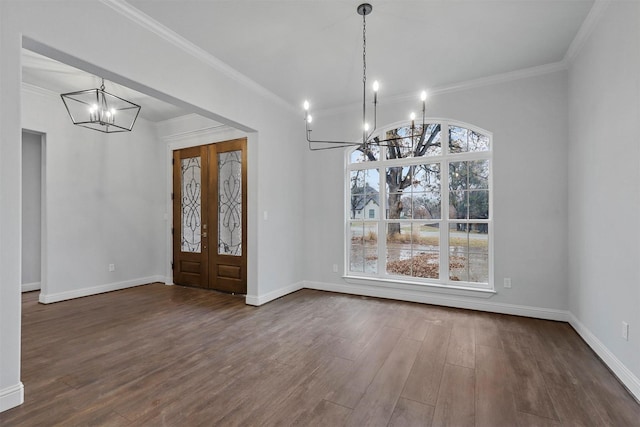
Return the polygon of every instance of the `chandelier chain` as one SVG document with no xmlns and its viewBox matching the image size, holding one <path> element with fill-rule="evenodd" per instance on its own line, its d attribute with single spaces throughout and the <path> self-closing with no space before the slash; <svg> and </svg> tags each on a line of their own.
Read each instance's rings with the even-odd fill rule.
<svg viewBox="0 0 640 427">
<path fill-rule="evenodd" d="M 363 15 L 363 83 L 366 84 L 366 17 L 367 16 Z"/>
<path fill-rule="evenodd" d="M 366 119 L 366 13 L 363 13 L 363 75 L 363 96 L 362 115 L 363 137 L 363 146 L 366 146 L 367 141 L 365 125 Z"/>
</svg>

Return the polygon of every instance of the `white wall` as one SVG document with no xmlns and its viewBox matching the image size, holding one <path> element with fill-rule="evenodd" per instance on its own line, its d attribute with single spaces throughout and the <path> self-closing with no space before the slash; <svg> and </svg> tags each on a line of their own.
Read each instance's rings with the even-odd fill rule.
<svg viewBox="0 0 640 427">
<path fill-rule="evenodd" d="M 154 124 L 139 117 L 132 132 L 107 134 L 73 125 L 58 94 L 29 87 L 22 92 L 22 126 L 46 134 L 45 251 L 45 265 L 40 301 L 51 302 L 113 289 L 160 280 L 164 265 L 164 202 L 165 198 L 164 173 L 164 150 L 157 137 Z M 115 271 L 108 272 L 108 264 L 115 264 Z"/>
<path fill-rule="evenodd" d="M 20 195 L 21 167 L 21 131 L 19 115 L 20 95 L 20 33 L 7 31 L 9 19 L 6 8 L 6 2 L 0 2 L 0 53 L 3 59 L 0 63 L 0 131 L 0 412 L 23 402 L 23 386 L 20 380 L 20 333 L 21 311 L 20 301 L 21 275 L 21 199 Z"/>
<path fill-rule="evenodd" d="M 432 95 L 428 101 L 427 116 L 459 120 L 493 132 L 494 212 L 494 266 L 496 294 L 490 298 L 477 298 L 460 295 L 444 295 L 435 288 L 427 288 L 403 296 L 420 301 L 562 319 L 568 306 L 567 291 L 567 178 L 566 173 L 567 151 L 567 76 L 565 70 L 551 74 L 482 87 Z M 342 273 L 332 273 L 332 264 L 344 265 L 344 206 L 334 200 L 343 200 L 344 158 L 342 150 L 325 151 L 307 154 L 307 185 L 306 214 L 309 236 L 307 240 L 307 278 L 320 288 L 364 291 L 383 296 L 403 295 L 398 289 L 388 289 L 365 282 L 361 284 L 348 283 L 340 277 Z M 337 117 L 314 117 L 314 132 L 318 138 L 342 133 L 357 139 L 358 114 L 354 112 L 348 125 L 348 113 L 342 113 Z M 418 100 L 387 105 L 381 95 L 378 127 L 405 119 L 411 110 L 418 111 Z M 503 289 L 503 277 L 512 277 L 512 289 Z"/>
<path fill-rule="evenodd" d="M 602 346 L 600 355 L 640 398 L 640 245 L 637 223 L 640 213 L 640 2 L 611 2 L 595 29 L 570 68 L 569 79 L 570 142 L 569 149 L 569 257 L 570 309 L 576 325 L 595 346 Z M 621 338 L 621 321 L 630 323 L 629 342 Z"/>
<path fill-rule="evenodd" d="M 135 89 L 172 102 L 224 123 L 253 133 L 248 152 L 250 168 L 249 191 L 250 202 L 249 227 L 254 236 L 255 247 L 250 249 L 249 263 L 253 265 L 248 302 L 261 303 L 301 286 L 303 276 L 302 205 L 297 198 L 304 190 L 302 132 L 298 130 L 300 119 L 281 101 L 248 83 L 241 77 L 215 67 L 215 62 L 182 50 L 169 36 L 148 29 L 101 2 L 88 0 L 81 2 L 38 2 L 0 1 L 0 43 L 2 58 L 0 65 L 0 196 L 0 326 L 0 411 L 23 401 L 20 377 L 20 185 L 20 129 L 20 51 L 23 37 L 39 47 L 38 51 Z M 68 168 L 75 172 L 48 177 L 47 198 L 55 212 L 47 212 L 48 219 L 64 225 L 60 232 L 69 232 L 72 242 L 77 243 L 84 232 L 92 239 L 110 238 L 104 234 L 118 228 L 117 220 L 123 220 L 124 212 L 115 208 L 102 213 L 97 207 L 99 200 L 117 198 L 117 206 L 135 201 L 119 194 L 128 184 L 116 168 L 126 155 L 141 162 L 140 153 L 134 146 L 128 155 L 118 148 L 118 144 L 100 147 L 91 140 L 85 145 L 64 139 L 63 149 L 45 153 L 48 161 L 55 169 Z M 127 276 L 141 274 L 128 268 L 128 263 L 110 249 L 103 249 L 90 243 L 81 245 L 85 252 L 67 245 L 53 248 L 58 251 L 68 251 L 88 265 L 80 263 L 70 272 L 48 260 L 51 280 L 58 280 L 64 273 L 76 285 L 90 280 L 100 283 L 111 279 L 108 272 L 99 273 L 106 259 L 125 266 L 121 272 Z M 96 202 L 81 208 L 82 218 L 74 225 L 67 217 L 78 213 L 66 208 L 55 197 L 72 197 L 66 189 L 78 183 L 81 197 L 89 197 Z M 72 178 L 81 174 L 93 175 L 99 186 L 85 185 Z M 115 240 L 125 239 L 136 231 L 123 227 L 116 232 Z M 156 165 L 164 186 L 166 173 L 163 155 Z M 95 218 L 105 225 L 98 230 L 90 230 L 90 222 L 83 218 Z M 73 159 L 88 158 L 93 154 L 105 158 L 90 160 L 86 165 L 74 163 Z M 148 177 L 133 171 L 127 174 L 145 183 Z M 72 285 L 61 285 L 58 289 L 73 293 Z M 161 219 L 165 212 L 164 204 L 157 213 Z M 109 43 L 104 43 L 104 34 L 109 34 Z M 121 145 L 132 146 L 134 141 L 130 140 Z M 145 193 L 144 184 L 135 189 Z M 268 220 L 263 219 L 263 211 L 268 211 Z"/>
<path fill-rule="evenodd" d="M 22 131 L 22 268 L 22 292 L 40 289 L 41 271 L 41 207 L 42 187 L 41 183 L 42 159 L 42 135 L 30 132 Z"/>
</svg>

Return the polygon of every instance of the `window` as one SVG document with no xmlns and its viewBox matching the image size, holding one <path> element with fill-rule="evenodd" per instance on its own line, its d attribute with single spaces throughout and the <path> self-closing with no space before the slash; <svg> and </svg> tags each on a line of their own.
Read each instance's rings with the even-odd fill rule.
<svg viewBox="0 0 640 427">
<path fill-rule="evenodd" d="M 421 284 L 432 284 L 465 287 L 492 288 L 491 234 L 492 230 L 491 211 L 491 133 L 474 127 L 451 121 L 430 121 L 425 127 L 424 138 L 412 137 L 409 125 L 396 126 L 379 133 L 381 138 L 394 138 L 387 147 L 372 146 L 368 153 L 359 148 L 348 152 L 347 183 L 347 276 L 380 279 Z M 421 129 L 418 125 L 413 135 L 421 135 Z"/>
</svg>

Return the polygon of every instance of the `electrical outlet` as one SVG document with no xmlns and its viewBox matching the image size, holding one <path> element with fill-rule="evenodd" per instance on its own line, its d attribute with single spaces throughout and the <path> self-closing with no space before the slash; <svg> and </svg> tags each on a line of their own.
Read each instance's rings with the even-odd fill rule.
<svg viewBox="0 0 640 427">
<path fill-rule="evenodd" d="M 622 324 L 622 333 L 621 335 L 623 339 L 628 341 L 629 331 L 629 325 L 627 322 L 623 321 Z"/>
<path fill-rule="evenodd" d="M 504 288 L 511 288 L 512 286 L 511 278 L 504 278 Z"/>
<path fill-rule="evenodd" d="M 115 271 L 115 264 L 109 264 L 108 267 L 108 271 L 111 272 Z"/>
<path fill-rule="evenodd" d="M 333 264 L 333 272 L 336 273 L 338 272 L 338 264 Z"/>
</svg>

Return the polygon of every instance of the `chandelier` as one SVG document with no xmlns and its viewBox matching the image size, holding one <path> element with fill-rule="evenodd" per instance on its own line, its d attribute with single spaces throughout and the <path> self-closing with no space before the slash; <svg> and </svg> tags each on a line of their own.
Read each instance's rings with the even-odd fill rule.
<svg viewBox="0 0 640 427">
<path fill-rule="evenodd" d="M 366 16 L 370 14 L 373 8 L 371 4 L 367 3 L 362 3 L 357 8 L 357 13 L 362 16 L 363 22 L 362 28 L 363 50 L 362 56 L 363 66 L 363 75 L 362 80 L 363 88 L 362 111 L 362 141 L 332 140 L 315 140 L 311 138 L 311 131 L 312 116 L 310 113 L 310 104 L 306 99 L 303 104 L 306 133 L 306 137 L 311 151 L 315 151 L 356 146 L 365 153 L 370 150 L 372 145 L 381 146 L 397 146 L 398 140 L 405 140 L 407 137 L 395 137 L 383 139 L 377 136 L 373 137 L 377 127 L 377 115 L 378 93 L 380 85 L 378 81 L 374 81 L 372 86 L 373 94 L 373 127 L 367 121 L 367 95 L 366 40 Z M 415 117 L 415 113 L 410 113 L 411 127 L 411 144 L 414 148 L 416 139 L 422 144 L 425 136 L 425 114 L 427 93 L 423 90 L 420 95 L 422 114 L 422 125 L 416 134 Z"/>
<path fill-rule="evenodd" d="M 72 122 L 76 125 L 106 133 L 126 132 L 131 131 L 140 111 L 141 107 L 135 103 L 131 102 L 105 91 L 104 80 L 103 78 L 100 88 L 86 90 L 62 94 L 61 96 Z"/>
</svg>

